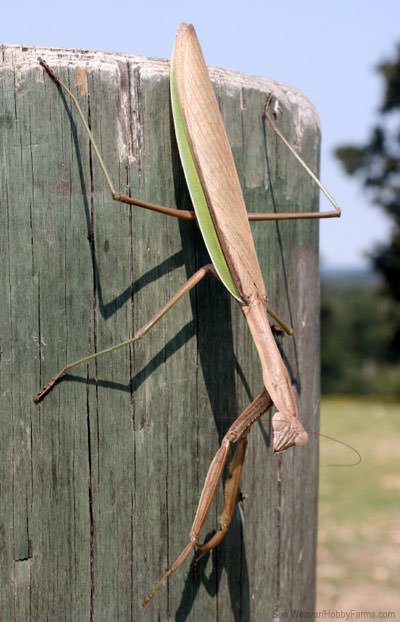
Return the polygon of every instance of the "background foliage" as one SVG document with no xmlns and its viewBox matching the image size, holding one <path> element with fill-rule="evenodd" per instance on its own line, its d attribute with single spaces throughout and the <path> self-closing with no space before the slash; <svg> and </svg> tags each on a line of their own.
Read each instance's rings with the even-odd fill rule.
<svg viewBox="0 0 400 622">
<path fill-rule="evenodd" d="M 384 292 L 380 281 L 371 275 L 354 272 L 342 273 L 326 276 L 322 282 L 321 318 L 322 368 L 322 394 L 400 395 L 400 363 L 392 353 L 393 334 L 397 327 L 393 310 L 393 303 Z"/>
<path fill-rule="evenodd" d="M 379 64 L 377 69 L 383 80 L 383 93 L 377 122 L 368 139 L 364 145 L 343 145 L 337 148 L 336 154 L 348 174 L 357 176 L 369 197 L 381 209 L 392 219 L 393 225 L 390 240 L 371 251 L 371 266 L 380 279 L 360 278 L 360 275 L 348 274 L 340 279 L 325 278 L 322 288 L 322 367 L 323 393 L 390 394 L 400 395 L 400 44 L 392 59 Z"/>
</svg>

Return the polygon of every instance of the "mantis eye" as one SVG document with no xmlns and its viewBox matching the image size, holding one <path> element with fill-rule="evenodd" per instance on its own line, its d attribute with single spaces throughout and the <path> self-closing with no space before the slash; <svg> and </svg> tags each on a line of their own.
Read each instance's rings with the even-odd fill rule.
<svg viewBox="0 0 400 622">
<path fill-rule="evenodd" d="M 296 436 L 294 445 L 295 444 L 297 446 L 302 446 L 307 444 L 308 440 L 309 437 L 307 432 L 303 429 L 302 430 L 302 431 Z"/>
</svg>

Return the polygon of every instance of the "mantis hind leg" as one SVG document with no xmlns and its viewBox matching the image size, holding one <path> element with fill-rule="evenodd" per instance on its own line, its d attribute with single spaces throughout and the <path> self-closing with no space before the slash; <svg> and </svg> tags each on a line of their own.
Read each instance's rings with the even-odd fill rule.
<svg viewBox="0 0 400 622">
<path fill-rule="evenodd" d="M 341 217 L 341 210 L 332 196 L 318 178 L 284 136 L 275 123 L 269 111 L 272 95 L 270 94 L 267 98 L 263 111 L 263 125 L 265 141 L 266 143 L 266 132 L 265 121 L 268 122 L 271 128 L 291 153 L 304 169 L 314 182 L 327 198 L 332 205 L 334 209 L 329 211 L 321 212 L 273 213 L 252 213 L 248 215 L 250 221 L 255 221 L 301 219 L 315 219 Z"/>
<path fill-rule="evenodd" d="M 54 72 L 43 59 L 39 57 L 38 59 L 40 64 L 61 89 L 62 89 L 68 94 L 80 117 L 89 139 L 90 143 L 97 158 L 112 196 L 114 200 L 131 205 L 141 207 L 167 215 L 187 220 L 196 220 L 194 211 L 190 210 L 181 210 L 147 202 L 118 193 L 114 188 L 110 175 L 105 164 L 93 135 L 89 127 L 79 103 L 77 99 L 71 91 L 59 77 Z"/>
</svg>

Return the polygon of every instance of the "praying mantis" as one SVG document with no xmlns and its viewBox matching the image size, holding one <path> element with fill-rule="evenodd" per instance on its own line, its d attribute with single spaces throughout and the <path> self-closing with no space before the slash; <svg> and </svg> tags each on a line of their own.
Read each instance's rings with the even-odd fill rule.
<svg viewBox="0 0 400 622">
<path fill-rule="evenodd" d="M 244 201 L 232 154 L 211 82 L 193 26 L 182 23 L 178 28 L 171 63 L 171 102 L 177 143 L 194 211 L 178 210 L 133 199 L 115 191 L 97 146 L 76 99 L 42 59 L 41 64 L 50 75 L 72 98 L 84 123 L 114 199 L 118 201 L 160 212 L 166 215 L 194 221 L 199 227 L 212 262 L 197 270 L 160 311 L 131 339 L 66 365 L 33 400 L 39 403 L 68 370 L 99 356 L 135 342 L 145 336 L 177 302 L 208 274 L 216 275 L 237 301 L 246 319 L 260 359 L 264 388 L 251 404 L 241 413 L 227 431 L 209 467 L 191 530 L 189 542 L 142 603 L 146 605 L 167 577 L 176 571 L 195 548 L 201 551 L 198 559 L 219 544 L 227 532 L 235 509 L 246 450 L 248 433 L 253 423 L 273 406 L 277 409 L 272 418 L 273 442 L 275 452 L 306 444 L 308 436 L 298 418 L 297 405 L 288 372 L 275 341 L 267 316 L 268 311 L 288 333 L 290 330 L 267 305 L 267 295 L 248 220 L 265 220 L 332 217 L 340 216 L 340 210 L 330 196 L 335 210 L 323 213 L 279 214 L 248 214 Z M 236 445 L 225 484 L 224 496 L 225 504 L 218 531 L 204 544 L 199 544 L 200 534 L 221 479 L 232 443 Z M 263 112 L 273 128 L 297 157 L 273 123 L 268 111 L 268 102 Z M 320 185 L 311 171 L 307 170 Z"/>
</svg>

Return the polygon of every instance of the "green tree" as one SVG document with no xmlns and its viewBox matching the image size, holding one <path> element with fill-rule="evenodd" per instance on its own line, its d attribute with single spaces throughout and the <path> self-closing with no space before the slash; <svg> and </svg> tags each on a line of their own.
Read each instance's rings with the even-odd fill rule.
<svg viewBox="0 0 400 622">
<path fill-rule="evenodd" d="M 387 352 L 393 333 L 393 327 L 388 321 L 388 307 L 393 304 L 379 295 L 378 286 L 374 280 L 370 282 L 362 282 L 357 274 L 335 280 L 324 278 L 322 282 L 321 315 L 321 336 L 322 390 L 323 394 L 400 395 L 400 366 L 388 361 Z"/>
<path fill-rule="evenodd" d="M 382 275 L 384 284 L 384 294 L 394 301 L 390 308 L 388 321 L 394 326 L 390 350 L 391 357 L 398 361 L 400 357 L 400 221 L 400 45 L 398 45 L 393 59 L 382 62 L 376 69 L 384 80 L 383 100 L 379 110 L 379 120 L 365 145 L 343 145 L 336 149 L 336 154 L 348 174 L 358 176 L 375 204 L 382 208 L 394 221 L 390 241 L 377 247 L 371 255 L 371 259 L 376 270 Z"/>
</svg>

